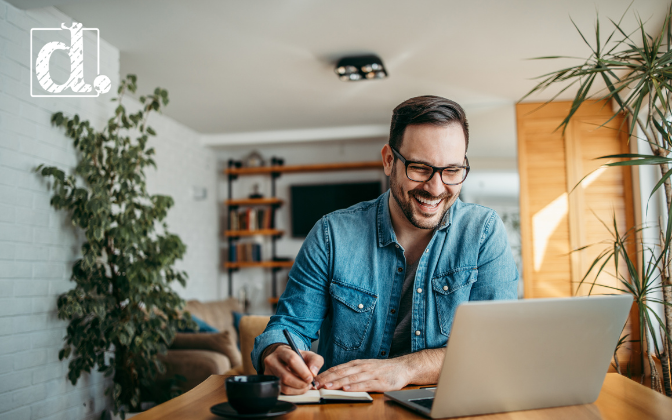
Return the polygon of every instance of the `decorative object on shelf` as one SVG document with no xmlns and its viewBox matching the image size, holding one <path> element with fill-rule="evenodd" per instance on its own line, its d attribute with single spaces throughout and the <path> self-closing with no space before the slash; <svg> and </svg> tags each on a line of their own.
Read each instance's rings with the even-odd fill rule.
<svg viewBox="0 0 672 420">
<path fill-rule="evenodd" d="M 271 166 L 280 166 L 284 165 L 284 159 L 282 158 L 277 157 L 273 156 L 272 158 L 271 156 Z"/>
<path fill-rule="evenodd" d="M 373 55 L 364 55 L 360 56 L 352 56 L 344 57 L 338 61 L 335 68 L 335 72 L 341 81 L 356 81 L 370 79 L 382 79 L 388 77 L 387 72 L 380 57 Z"/>
<path fill-rule="evenodd" d="M 249 196 L 250 199 L 258 199 L 263 198 L 263 196 L 259 191 L 259 185 L 260 184 L 256 183 L 254 185 L 253 183 L 252 191 Z"/>
<path fill-rule="evenodd" d="M 74 386 L 83 373 L 96 370 L 113 379 L 106 393 L 112 398 L 114 413 L 136 411 L 140 408 L 141 396 L 154 390 L 154 380 L 165 368 L 158 358 L 172 342 L 178 329 L 196 326 L 190 318 L 184 318 L 180 312 L 185 303 L 169 286 L 175 281 L 185 286 L 187 274 L 174 268 L 175 262 L 183 257 L 186 247 L 177 235 L 167 232 L 165 218 L 173 203 L 171 196 L 149 195 L 146 189 L 145 168 L 156 165 L 153 159 L 154 149 L 146 147 L 150 137 L 157 134 L 145 123 L 151 111 L 160 111 L 168 102 L 168 92 L 158 87 L 152 95 L 139 97 L 143 108 L 130 115 L 120 103 L 102 131 L 95 130 L 89 121 L 80 120 L 80 116 L 69 117 L 60 112 L 53 114 L 51 123 L 64 129 L 67 136 L 72 139 L 79 156 L 74 173 L 68 176 L 60 169 L 41 165 L 36 169 L 42 176 L 51 178 L 53 193 L 50 203 L 56 209 L 66 211 L 71 218 L 73 225 L 83 231 L 86 240 L 81 247 L 82 257 L 75 261 L 70 278 L 75 287 L 58 297 L 58 318 L 69 321 L 65 343 L 59 354 L 59 360 L 69 359 L 68 378 Z M 118 101 L 127 93 L 136 91 L 136 76 L 129 75 L 120 83 Z M 170 399 L 170 390 L 161 390 L 155 397 Z"/>
<path fill-rule="evenodd" d="M 244 165 L 245 167 L 252 168 L 265 166 L 265 161 L 262 156 L 258 151 L 254 150 L 243 159 Z"/>
</svg>

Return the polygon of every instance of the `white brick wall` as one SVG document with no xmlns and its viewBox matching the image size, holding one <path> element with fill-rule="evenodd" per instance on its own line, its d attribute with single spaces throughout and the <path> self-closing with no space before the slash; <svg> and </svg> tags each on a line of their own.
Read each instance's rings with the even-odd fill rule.
<svg viewBox="0 0 672 420">
<path fill-rule="evenodd" d="M 70 142 L 61 131 L 50 126 L 50 114 L 59 110 L 76 113 L 101 126 L 112 109 L 108 97 L 95 98 L 31 98 L 29 89 L 30 29 L 34 27 L 59 27 L 61 22 L 70 23 L 71 19 L 54 9 L 42 9 L 24 12 L 0 0 L 0 420 L 58 418 L 67 419 L 96 418 L 106 405 L 103 378 L 95 373 L 80 380 L 76 387 L 66 380 L 67 362 L 58 361 L 57 353 L 62 345 L 66 323 L 56 318 L 56 296 L 72 286 L 68 280 L 72 261 L 76 258 L 79 243 L 64 214 L 50 209 L 47 183 L 31 170 L 40 163 L 53 164 L 63 168 L 73 168 L 75 156 Z M 101 40 L 101 72 L 111 78 L 114 86 L 118 85 L 119 51 Z M 66 71 L 61 68 L 54 71 L 54 78 Z"/>
<path fill-rule="evenodd" d="M 56 297 L 72 287 L 69 276 L 73 261 L 77 258 L 82 235 L 74 232 L 65 214 L 54 210 L 49 205 L 50 193 L 44 180 L 31 170 L 40 163 L 52 164 L 70 170 L 77 160 L 71 143 L 60 130 L 49 125 L 50 115 L 57 111 L 77 113 L 100 128 L 112 112 L 113 103 L 109 101 L 119 84 L 119 50 L 104 41 L 105 33 L 101 34 L 101 72 L 112 79 L 112 92 L 98 98 L 32 98 L 29 92 L 30 28 L 59 26 L 63 22 L 69 25 L 72 19 L 53 8 L 22 11 L 0 0 L 0 420 L 43 419 L 95 419 L 108 406 L 104 391 L 107 381 L 96 373 L 81 377 L 76 387 L 66 380 L 67 362 L 60 362 L 57 356 L 65 333 L 66 323 L 56 318 Z M 154 115 L 149 122 L 160 135 L 151 141 L 157 150 L 158 172 L 150 169 L 148 174 L 149 192 L 172 195 L 176 203 L 168 218 L 171 231 L 180 235 L 188 247 L 188 254 L 179 266 L 189 272 L 191 278 L 186 289 L 178 291 L 186 298 L 217 299 L 218 279 L 216 182 L 215 157 L 199 146 L 196 133 L 164 116 Z M 192 185 L 208 188 L 208 200 L 194 201 L 190 195 Z M 54 58 L 53 79 L 68 73 L 69 68 Z M 140 92 L 146 92 L 155 89 L 140 82 Z"/>
<path fill-rule="evenodd" d="M 178 235 L 187 246 L 187 252 L 184 259 L 177 262 L 176 267 L 188 273 L 187 287 L 183 288 L 177 283 L 173 286 L 184 299 L 214 300 L 225 297 L 225 291 L 221 291 L 218 282 L 219 269 L 218 238 L 217 173 L 216 153 L 199 145 L 199 134 L 163 115 L 153 113 L 147 122 L 158 134 L 149 144 L 156 149 L 155 159 L 158 170 L 147 168 L 147 188 L 150 193 L 169 195 L 173 198 L 174 204 L 167 216 L 169 231 Z M 194 200 L 193 187 L 206 188 L 207 196 L 204 200 Z M 152 92 L 155 86 L 146 86 L 139 80 L 138 92 Z M 139 103 L 132 104 L 128 101 L 127 110 L 135 110 Z M 168 90 L 170 99 L 170 87 L 163 87 Z"/>
</svg>

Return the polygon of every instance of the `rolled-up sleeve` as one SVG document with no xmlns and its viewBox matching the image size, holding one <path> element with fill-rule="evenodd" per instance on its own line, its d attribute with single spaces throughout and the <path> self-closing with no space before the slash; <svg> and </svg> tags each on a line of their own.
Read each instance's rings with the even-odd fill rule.
<svg viewBox="0 0 672 420">
<path fill-rule="evenodd" d="M 328 310 L 329 302 L 329 277 L 331 256 L 328 225 L 327 219 L 324 217 L 317 222 L 308 235 L 301 248 L 290 271 L 287 286 L 279 301 L 276 314 L 272 316 L 264 332 L 256 338 L 251 356 L 252 362 L 255 368 L 260 374 L 260 358 L 264 350 L 270 345 L 276 343 L 287 343 L 283 333 L 283 329 L 288 329 L 298 347 L 302 350 L 309 350 L 312 342 L 318 339 L 318 333 Z"/>
</svg>

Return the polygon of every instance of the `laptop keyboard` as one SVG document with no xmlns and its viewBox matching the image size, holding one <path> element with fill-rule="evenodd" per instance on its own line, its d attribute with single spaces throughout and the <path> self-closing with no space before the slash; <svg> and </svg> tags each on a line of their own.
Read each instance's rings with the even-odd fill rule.
<svg viewBox="0 0 672 420">
<path fill-rule="evenodd" d="M 426 398 L 409 400 L 409 402 L 411 402 L 419 405 L 430 410 L 431 410 L 433 404 L 434 398 L 432 397 L 430 398 Z"/>
</svg>

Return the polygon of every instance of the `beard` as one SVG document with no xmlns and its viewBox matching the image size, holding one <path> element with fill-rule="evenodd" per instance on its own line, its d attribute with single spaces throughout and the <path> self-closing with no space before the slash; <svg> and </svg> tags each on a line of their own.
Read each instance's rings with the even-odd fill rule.
<svg viewBox="0 0 672 420">
<path fill-rule="evenodd" d="M 434 196 L 423 190 L 409 190 L 406 194 L 403 190 L 401 185 L 397 180 L 396 164 L 392 169 L 390 177 L 390 190 L 393 197 L 409 222 L 418 229 L 435 229 L 441 222 L 455 199 L 450 193 L 446 191 L 438 196 Z M 410 201 L 415 199 L 416 196 L 428 200 L 442 200 L 440 204 L 444 207 L 440 217 L 435 221 L 431 220 L 436 214 L 427 214 L 416 210 L 414 204 Z M 439 176 L 438 172 L 435 176 Z"/>
</svg>

